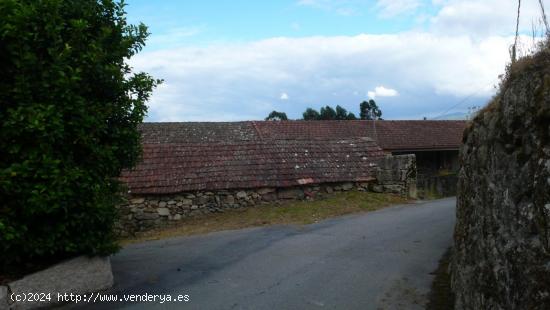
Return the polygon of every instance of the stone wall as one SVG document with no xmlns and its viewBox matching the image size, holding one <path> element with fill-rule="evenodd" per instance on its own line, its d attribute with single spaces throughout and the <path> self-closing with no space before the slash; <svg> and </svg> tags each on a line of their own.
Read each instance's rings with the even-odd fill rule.
<svg viewBox="0 0 550 310">
<path fill-rule="evenodd" d="M 387 156 L 378 162 L 378 169 L 376 179 L 377 184 L 372 187 L 372 190 L 376 192 L 386 192 L 402 194 L 412 198 L 416 198 L 416 179 L 417 175 L 416 158 L 414 154 L 401 155 Z"/>
<path fill-rule="evenodd" d="M 264 204 L 292 200 L 314 199 L 329 193 L 352 190 L 395 193 L 415 198 L 415 173 L 416 169 L 414 155 L 387 156 L 378 165 L 377 179 L 369 182 L 354 182 L 315 184 L 286 188 L 267 188 L 188 192 L 171 195 L 144 195 L 127 197 L 127 203 L 118 206 L 120 218 L 116 226 L 117 233 L 121 236 L 126 236 L 160 227 L 170 226 L 185 218 L 221 212 L 228 210 L 256 206 Z"/>
<path fill-rule="evenodd" d="M 455 230 L 455 244 L 452 265 L 452 283 L 456 296 L 456 309 L 550 309 L 550 79 L 550 52 L 546 50 L 531 59 L 522 60 L 509 72 L 510 76 L 504 83 L 500 92 L 490 105 L 477 116 L 464 134 L 464 144 L 460 152 L 462 166 L 459 175 L 457 206 L 457 222 Z"/>
</svg>

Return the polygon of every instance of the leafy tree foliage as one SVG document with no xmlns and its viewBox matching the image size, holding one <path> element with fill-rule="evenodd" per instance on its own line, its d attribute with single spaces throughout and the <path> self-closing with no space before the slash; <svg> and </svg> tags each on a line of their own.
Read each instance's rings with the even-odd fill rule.
<svg viewBox="0 0 550 310">
<path fill-rule="evenodd" d="M 356 120 L 357 118 L 353 113 L 349 112 L 344 108 L 338 105 L 337 105 L 335 110 L 329 106 L 322 107 L 319 113 L 317 110 L 311 108 L 307 108 L 303 115 L 303 120 Z"/>
<path fill-rule="evenodd" d="M 364 101 L 360 103 L 360 118 L 363 120 L 375 120 L 380 119 L 381 121 L 382 112 L 377 105 L 375 101 L 371 99 L 367 102 L 368 101 Z"/>
<path fill-rule="evenodd" d="M 357 120 L 357 118 L 354 113 L 350 112 L 347 115 L 346 120 Z"/>
<path fill-rule="evenodd" d="M 319 120 L 320 116 L 319 112 L 316 110 L 311 108 L 307 108 L 305 112 L 303 112 L 303 119 L 306 120 Z"/>
<path fill-rule="evenodd" d="M 338 105 L 336 107 L 336 119 L 339 120 L 355 120 L 356 118 L 354 114 L 350 112 L 348 114 L 348 111 L 344 108 Z"/>
<path fill-rule="evenodd" d="M 108 0 L 36 1 L 2 0 L 0 4 L 0 108 L 0 251 L 0 272 L 25 263 L 51 260 L 82 254 L 105 254 L 116 250 L 112 229 L 116 214 L 114 206 L 118 201 L 121 188 L 116 179 L 122 169 L 134 165 L 140 154 L 140 135 L 137 129 L 146 112 L 145 103 L 158 82 L 145 73 L 134 74 L 124 61 L 141 50 L 148 34 L 144 24 L 136 26 L 126 24 L 124 4 Z"/>
<path fill-rule="evenodd" d="M 320 120 L 335 120 L 337 115 L 335 109 L 327 105 L 328 106 L 322 107 L 321 106 L 320 113 Z"/>
<path fill-rule="evenodd" d="M 288 120 L 287 114 L 283 112 L 279 112 L 274 110 L 264 119 L 267 121 L 284 121 Z"/>
</svg>

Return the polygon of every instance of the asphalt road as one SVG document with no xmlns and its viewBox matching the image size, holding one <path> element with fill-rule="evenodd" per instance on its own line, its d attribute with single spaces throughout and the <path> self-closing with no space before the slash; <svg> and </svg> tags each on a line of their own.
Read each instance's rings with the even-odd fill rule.
<svg viewBox="0 0 550 310">
<path fill-rule="evenodd" d="M 119 300 L 127 294 L 170 294 L 173 299 L 180 295 L 189 295 L 189 301 L 160 303 L 157 296 L 157 302 L 116 302 L 83 305 L 87 309 L 261 309 L 423 309 L 433 276 L 429 274 L 436 269 L 440 257 L 451 244 L 455 217 L 455 198 L 450 198 L 423 203 L 397 206 L 373 212 L 341 217 L 306 226 L 276 226 L 229 231 L 143 243 L 126 247 L 112 258 L 115 287 L 109 293 L 117 294 Z"/>
</svg>

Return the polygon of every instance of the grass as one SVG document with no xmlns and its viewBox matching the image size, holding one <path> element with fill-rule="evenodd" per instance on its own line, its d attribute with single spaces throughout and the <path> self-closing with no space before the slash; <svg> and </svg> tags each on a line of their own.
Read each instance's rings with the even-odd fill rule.
<svg viewBox="0 0 550 310">
<path fill-rule="evenodd" d="M 378 210 L 384 207 L 409 201 L 397 195 L 380 193 L 351 191 L 336 193 L 311 201 L 292 201 L 280 203 L 271 203 L 258 206 L 234 210 L 198 217 L 185 219 L 177 222 L 177 226 L 140 233 L 134 237 L 120 240 L 121 246 L 142 241 L 162 239 L 177 236 L 184 236 L 207 233 L 217 231 L 228 230 L 259 226 L 283 224 L 293 224 L 302 225 L 314 223 L 324 219 L 354 213 Z"/>
</svg>

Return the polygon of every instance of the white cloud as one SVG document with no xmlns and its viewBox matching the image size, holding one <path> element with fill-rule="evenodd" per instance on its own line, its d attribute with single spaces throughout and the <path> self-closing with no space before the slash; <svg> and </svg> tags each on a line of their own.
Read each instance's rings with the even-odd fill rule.
<svg viewBox="0 0 550 310">
<path fill-rule="evenodd" d="M 289 98 L 288 94 L 284 92 L 282 94 L 281 92 L 280 99 L 281 100 L 288 100 Z"/>
<path fill-rule="evenodd" d="M 368 91 L 367 94 L 370 99 L 374 99 L 377 97 L 394 97 L 399 95 L 399 94 L 395 89 L 387 88 L 383 86 L 379 86 L 375 87 L 374 91 Z"/>
<path fill-rule="evenodd" d="M 421 0 L 378 0 L 376 6 L 380 11 L 380 15 L 383 17 L 392 17 L 403 14 L 408 13 L 406 14 L 411 14 L 415 12 L 417 8 L 421 5 Z"/>
<path fill-rule="evenodd" d="M 433 32 L 451 35 L 458 35 L 467 34 L 476 37 L 483 37 L 493 35 L 509 35 L 515 33 L 518 1 L 489 0 L 450 0 L 446 1 L 434 1 L 434 4 L 441 6 L 438 12 L 431 20 Z M 522 1 L 520 19 L 520 30 L 524 32 L 531 33 L 533 22 L 537 23 L 541 16 L 540 7 L 538 1 Z M 545 7 L 550 7 L 550 0 L 542 0 Z"/>
<path fill-rule="evenodd" d="M 390 35 L 366 35 L 329 37 L 275 38 L 240 44 L 220 44 L 197 48 L 180 48 L 141 53 L 132 58 L 131 63 L 138 71 L 145 71 L 165 80 L 165 84 L 155 92 L 150 103 L 149 120 L 163 121 L 174 120 L 229 120 L 262 119 L 272 110 L 284 110 L 291 117 L 298 117 L 305 108 L 340 104 L 349 110 L 355 110 L 358 98 L 353 93 L 357 90 L 379 86 L 373 90 L 375 96 L 393 94 L 392 89 L 399 89 L 399 99 L 386 97 L 380 102 L 388 104 L 384 107 L 386 116 L 401 118 L 411 114 L 405 107 L 411 106 L 410 102 L 416 100 L 420 110 L 420 105 L 443 96 L 464 97 L 474 93 L 480 97 L 489 97 L 493 92 L 492 85 L 496 83 L 498 75 L 503 72 L 508 56 L 508 47 L 514 38 L 494 36 L 475 40 L 467 36 L 451 36 L 439 34 L 410 32 Z M 283 99 L 283 94 L 293 93 L 292 103 Z M 438 112 L 438 103 L 423 108 Z M 273 89 L 284 89 L 285 93 L 273 95 Z M 449 102 L 439 102 L 442 107 Z"/>
</svg>

